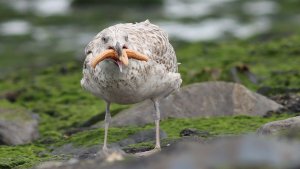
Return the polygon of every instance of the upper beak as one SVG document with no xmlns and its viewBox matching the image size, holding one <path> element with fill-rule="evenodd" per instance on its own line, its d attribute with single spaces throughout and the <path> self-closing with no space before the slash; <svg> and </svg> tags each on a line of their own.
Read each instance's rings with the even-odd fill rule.
<svg viewBox="0 0 300 169">
<path fill-rule="evenodd" d="M 117 53 L 118 57 L 121 57 L 122 55 L 122 48 L 119 42 L 117 42 L 115 46 L 115 48 L 114 48 Z"/>
</svg>

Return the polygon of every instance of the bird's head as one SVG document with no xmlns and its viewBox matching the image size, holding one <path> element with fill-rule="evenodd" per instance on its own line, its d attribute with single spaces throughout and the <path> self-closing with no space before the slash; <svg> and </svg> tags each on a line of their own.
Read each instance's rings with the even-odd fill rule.
<svg viewBox="0 0 300 169">
<path fill-rule="evenodd" d="M 129 39 L 129 35 L 124 31 L 119 30 L 114 27 L 110 27 L 110 28 L 105 29 L 98 34 L 92 42 L 88 45 L 86 49 L 86 53 L 90 53 L 92 52 L 94 56 L 91 62 L 92 67 L 96 67 L 98 63 L 104 60 L 105 59 L 112 59 L 117 66 L 118 66 L 120 71 L 122 72 L 123 67 L 128 65 L 129 63 L 128 58 L 131 58 L 139 60 L 146 61 L 148 60 L 148 57 L 136 51 L 129 49 L 130 43 Z"/>
<path fill-rule="evenodd" d="M 127 47 L 129 43 L 128 39 L 128 35 L 126 32 L 122 31 L 120 31 L 104 30 L 102 35 L 101 36 L 101 43 L 99 47 L 101 47 L 103 51 L 104 50 L 111 49 L 115 51 L 117 55 L 118 58 L 123 57 L 123 56 L 122 52 L 124 48 L 125 49 L 129 48 Z"/>
</svg>

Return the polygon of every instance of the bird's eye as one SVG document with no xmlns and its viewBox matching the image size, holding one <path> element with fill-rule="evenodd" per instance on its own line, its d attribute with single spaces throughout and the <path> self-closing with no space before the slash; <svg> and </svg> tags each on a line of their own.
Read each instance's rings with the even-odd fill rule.
<svg viewBox="0 0 300 169">
<path fill-rule="evenodd" d="M 107 37 L 102 37 L 102 41 L 105 43 L 107 43 L 109 38 Z"/>
<path fill-rule="evenodd" d="M 126 42 L 127 40 L 128 42 L 128 36 L 127 35 L 124 37 Z"/>
<path fill-rule="evenodd" d="M 89 54 L 93 52 L 91 50 L 87 50 L 86 53 L 87 56 Z"/>
</svg>

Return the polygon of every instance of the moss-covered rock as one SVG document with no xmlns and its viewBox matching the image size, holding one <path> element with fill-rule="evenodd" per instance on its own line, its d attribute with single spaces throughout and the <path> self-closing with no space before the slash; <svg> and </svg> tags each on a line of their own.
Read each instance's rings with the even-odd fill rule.
<svg viewBox="0 0 300 169">
<path fill-rule="evenodd" d="M 16 145 L 28 143 L 38 138 L 39 133 L 38 132 L 38 123 L 37 118 L 34 118 L 32 114 L 25 109 L 21 107 L 11 105 L 10 103 L 3 101 L 5 102 L 0 102 L 0 144 L 12 145 Z"/>
<path fill-rule="evenodd" d="M 300 124 L 300 116 L 295 116 L 297 117 L 294 117 L 282 120 L 275 121 L 265 124 L 258 129 L 257 133 L 261 135 L 270 135 L 282 137 L 283 136 L 290 136 L 294 135 L 300 138 L 298 132 L 299 134 Z"/>
<path fill-rule="evenodd" d="M 279 87 L 292 88 L 296 88 L 300 85 L 299 74 L 294 72 L 299 72 L 297 64 L 300 60 L 300 52 L 298 46 L 300 43 L 300 36 L 296 35 L 287 38 L 277 39 L 271 39 L 264 41 L 258 41 L 254 40 L 248 41 L 240 41 L 213 43 L 197 43 L 180 45 L 176 49 L 177 55 L 181 64 L 179 68 L 182 74 L 184 83 L 186 84 L 194 82 L 212 80 L 234 81 L 237 77 L 241 83 L 253 89 L 257 89 L 263 86 Z M 253 82 L 251 78 L 255 78 L 257 82 Z M 236 75 L 231 71 L 236 69 Z"/>
</svg>

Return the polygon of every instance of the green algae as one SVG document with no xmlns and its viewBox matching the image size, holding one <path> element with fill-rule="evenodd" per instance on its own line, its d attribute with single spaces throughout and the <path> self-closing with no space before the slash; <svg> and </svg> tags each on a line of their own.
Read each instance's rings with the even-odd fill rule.
<svg viewBox="0 0 300 169">
<path fill-rule="evenodd" d="M 161 128 L 167 133 L 169 138 L 179 138 L 179 132 L 186 128 L 193 128 L 197 129 L 201 131 L 205 131 L 209 132 L 210 136 L 211 137 L 223 135 L 234 135 L 245 134 L 253 132 L 256 132 L 257 129 L 264 124 L 272 121 L 284 119 L 293 116 L 289 114 L 280 114 L 282 115 L 277 115 L 265 118 L 258 116 L 249 116 L 241 115 L 235 116 L 213 117 L 200 118 L 186 119 L 172 119 L 161 122 Z"/>
<path fill-rule="evenodd" d="M 72 143 L 76 146 L 86 146 L 84 147 L 101 144 L 103 143 L 104 135 L 104 129 L 100 128 L 102 129 L 94 129 L 78 133 L 75 134 L 70 137 L 61 143 Z M 136 127 L 129 127 L 117 128 L 111 127 L 110 129 L 109 127 L 108 141 L 111 143 L 117 142 L 122 140 L 135 133 L 141 130 L 142 130 L 142 128 Z"/>
<path fill-rule="evenodd" d="M 201 131 L 205 131 L 209 132 L 209 137 L 244 134 L 256 132 L 257 129 L 264 124 L 272 121 L 285 119 L 294 116 L 293 114 L 284 114 L 274 115 L 269 117 L 251 116 L 242 115 L 232 116 L 208 117 L 188 119 L 170 119 L 162 121 L 160 126 L 163 131 L 165 131 L 168 137 L 165 141 L 169 141 L 169 139 L 176 139 L 180 137 L 179 133 L 184 129 L 189 128 L 193 128 Z M 89 146 L 96 145 L 103 142 L 104 131 L 101 127 L 101 129 L 92 129 L 77 133 L 71 136 L 65 140 L 60 143 L 73 143 L 77 146 Z M 149 129 L 154 128 L 154 124 L 149 124 L 143 127 L 135 127 L 131 126 L 119 128 L 114 128 L 116 127 L 109 128 L 109 132 L 108 139 L 110 143 L 117 142 L 122 140 L 135 133 L 140 131 Z M 138 146 L 142 146 L 149 145 L 149 142 L 137 144 Z"/>
<path fill-rule="evenodd" d="M 195 82 L 211 80 L 217 80 L 232 81 L 233 77 L 230 72 L 232 68 L 238 67 L 245 64 L 251 72 L 256 75 L 259 82 L 256 84 L 251 82 L 243 71 L 238 71 L 238 76 L 243 84 L 255 90 L 262 86 L 282 87 L 293 88 L 298 88 L 300 84 L 299 71 L 300 53 L 299 49 L 300 39 L 298 35 L 288 37 L 278 40 L 272 40 L 260 41 L 253 39 L 250 41 L 238 41 L 214 43 L 197 43 L 180 45 L 176 50 L 179 62 L 181 62 L 180 68 L 183 78 L 184 84 L 189 84 Z"/>
<path fill-rule="evenodd" d="M 17 168 L 15 169 L 22 168 L 29 168 L 41 162 L 49 160 L 55 160 L 59 159 L 58 157 L 51 155 L 50 154 L 46 149 L 46 148 L 36 145 L 31 144 L 31 145 L 11 146 L 0 146 L 0 168 L 2 169 L 6 169 Z"/>
<path fill-rule="evenodd" d="M 180 132 L 184 129 L 191 128 L 196 129 L 200 131 L 204 131 L 209 133 L 209 135 L 201 138 L 206 139 L 221 136 L 226 136 L 246 134 L 251 133 L 255 133 L 257 129 L 266 123 L 274 121 L 288 118 L 294 116 L 290 114 L 281 114 L 279 115 L 274 115 L 269 117 L 251 116 L 242 115 L 232 116 L 209 117 L 197 118 L 189 119 L 191 118 L 181 119 L 169 119 L 161 122 L 160 126 L 162 130 L 166 132 L 168 138 L 162 139 L 161 143 L 163 147 L 164 146 L 177 139 L 180 138 Z M 134 148 L 153 148 L 155 144 L 153 140 L 148 142 L 144 142 L 127 146 L 125 149 Z M 143 130 L 153 128 L 153 125 L 147 125 Z"/>
</svg>

